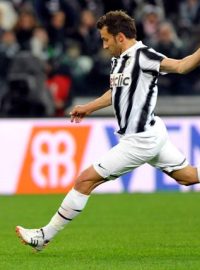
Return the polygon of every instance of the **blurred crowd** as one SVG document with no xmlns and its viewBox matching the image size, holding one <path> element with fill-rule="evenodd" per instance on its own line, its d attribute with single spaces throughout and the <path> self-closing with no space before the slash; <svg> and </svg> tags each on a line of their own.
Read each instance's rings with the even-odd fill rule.
<svg viewBox="0 0 200 270">
<path fill-rule="evenodd" d="M 137 29 L 137 39 L 169 57 L 176 58 L 181 58 L 191 53 L 200 46 L 200 0 L 194 0 L 145 0 L 35 0 L 0 0 L 0 117 L 25 117 L 64 116 L 66 110 L 71 104 L 75 96 L 97 96 L 102 94 L 109 86 L 110 57 L 106 51 L 102 49 L 102 43 L 96 27 L 96 19 L 107 11 L 119 9 L 126 10 L 128 14 L 135 18 Z M 200 95 L 200 68 L 185 76 L 171 74 L 160 77 L 159 86 L 159 95 Z"/>
</svg>

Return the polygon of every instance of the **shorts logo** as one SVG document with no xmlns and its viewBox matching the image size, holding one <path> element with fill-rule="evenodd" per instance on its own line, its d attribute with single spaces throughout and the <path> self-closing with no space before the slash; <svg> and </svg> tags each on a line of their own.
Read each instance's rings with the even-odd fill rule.
<svg viewBox="0 0 200 270">
<path fill-rule="evenodd" d="M 101 164 L 100 162 L 98 165 L 98 166 L 103 169 L 105 169 Z"/>
<path fill-rule="evenodd" d="M 110 77 L 110 86 L 111 88 L 116 87 L 130 86 L 131 82 L 131 78 L 130 74 L 122 73 L 117 73 L 115 74 L 111 74 Z"/>
</svg>

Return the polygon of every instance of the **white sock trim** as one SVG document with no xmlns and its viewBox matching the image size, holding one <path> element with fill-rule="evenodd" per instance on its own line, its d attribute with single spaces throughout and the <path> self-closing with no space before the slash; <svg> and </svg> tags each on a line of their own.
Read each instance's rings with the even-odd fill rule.
<svg viewBox="0 0 200 270">
<path fill-rule="evenodd" d="M 63 229 L 66 224 L 67 224 L 77 216 L 79 215 L 84 208 L 88 200 L 89 196 L 81 193 L 74 189 L 72 189 L 66 196 L 60 206 L 58 210 L 55 214 L 51 219 L 49 223 L 44 227 L 43 228 L 45 235 L 46 233 L 47 239 L 52 239 L 58 232 L 59 231 Z"/>
</svg>

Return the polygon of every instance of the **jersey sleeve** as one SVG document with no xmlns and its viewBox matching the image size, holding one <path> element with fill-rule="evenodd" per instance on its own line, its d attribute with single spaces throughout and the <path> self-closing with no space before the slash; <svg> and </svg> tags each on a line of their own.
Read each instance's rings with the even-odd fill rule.
<svg viewBox="0 0 200 270">
<path fill-rule="evenodd" d="M 160 64 L 163 59 L 167 57 L 166 56 L 162 54 L 157 52 L 153 49 L 145 48 L 146 49 L 142 49 L 140 54 L 139 61 L 140 66 L 142 70 L 150 71 L 154 72 L 158 72 L 163 75 L 167 73 L 161 72 L 160 71 Z"/>
</svg>

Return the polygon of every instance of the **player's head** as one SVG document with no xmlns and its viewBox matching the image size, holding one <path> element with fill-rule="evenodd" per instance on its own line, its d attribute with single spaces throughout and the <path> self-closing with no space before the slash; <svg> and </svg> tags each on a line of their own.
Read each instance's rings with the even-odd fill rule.
<svg viewBox="0 0 200 270">
<path fill-rule="evenodd" d="M 133 18 L 132 18 L 122 10 L 118 10 L 114 11 L 111 11 L 100 17 L 97 23 L 97 27 L 98 29 L 102 29 L 105 25 L 107 27 L 108 33 L 113 34 L 111 35 L 115 36 L 121 32 L 122 33 L 129 39 L 136 38 L 136 31 L 135 22 Z"/>
<path fill-rule="evenodd" d="M 132 18 L 127 14 L 124 11 L 118 10 L 114 11 L 111 11 L 107 13 L 98 19 L 97 23 L 97 27 L 100 31 L 101 36 L 103 41 L 103 45 L 105 49 L 108 49 L 113 56 L 117 56 L 121 53 L 121 49 L 120 47 L 126 38 L 127 39 L 129 40 L 136 39 L 136 29 L 134 19 Z"/>
</svg>

